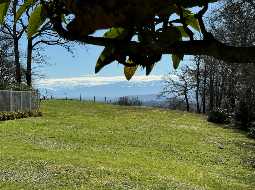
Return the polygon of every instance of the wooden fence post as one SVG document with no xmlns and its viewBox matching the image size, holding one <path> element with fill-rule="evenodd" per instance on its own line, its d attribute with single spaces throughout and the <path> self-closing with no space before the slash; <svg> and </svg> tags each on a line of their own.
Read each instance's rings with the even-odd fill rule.
<svg viewBox="0 0 255 190">
<path fill-rule="evenodd" d="M 13 110 L 13 96 L 12 98 L 13 94 L 12 89 L 10 91 L 10 103 L 9 101 L 10 108 L 10 112 L 14 111 Z"/>
<path fill-rule="evenodd" d="M 29 91 L 29 98 L 30 96 L 29 101 L 29 111 L 32 111 L 32 91 Z"/>
<path fill-rule="evenodd" d="M 23 111 L 23 95 L 22 97 L 23 93 L 22 91 L 18 91 L 20 92 L 20 110 L 18 111 Z"/>
</svg>

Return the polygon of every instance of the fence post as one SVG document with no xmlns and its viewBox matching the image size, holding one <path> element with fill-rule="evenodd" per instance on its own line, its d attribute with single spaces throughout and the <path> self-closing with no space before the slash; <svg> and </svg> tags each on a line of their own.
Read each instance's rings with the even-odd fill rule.
<svg viewBox="0 0 255 190">
<path fill-rule="evenodd" d="M 29 91 L 29 96 L 30 94 L 29 98 L 30 96 L 29 105 L 29 111 L 32 111 L 32 91 Z"/>
<path fill-rule="evenodd" d="M 37 106 L 36 104 L 36 110 L 39 111 L 41 101 L 40 103 L 40 93 L 38 89 L 36 91 L 36 98 L 37 98 L 36 102 Z"/>
<path fill-rule="evenodd" d="M 20 110 L 18 111 L 22 111 L 23 109 L 23 95 L 22 97 L 23 93 L 24 92 L 20 91 Z"/>
<path fill-rule="evenodd" d="M 10 91 L 10 103 L 9 101 L 10 107 L 10 112 L 14 111 L 13 110 L 13 104 L 12 106 L 13 102 L 12 99 L 13 99 L 12 95 L 13 97 L 12 88 Z"/>
</svg>

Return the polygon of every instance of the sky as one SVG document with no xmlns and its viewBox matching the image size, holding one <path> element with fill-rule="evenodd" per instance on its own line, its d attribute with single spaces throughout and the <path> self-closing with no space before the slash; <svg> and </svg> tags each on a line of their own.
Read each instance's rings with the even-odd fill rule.
<svg viewBox="0 0 255 190">
<path fill-rule="evenodd" d="M 68 53 L 64 48 L 55 46 L 46 46 L 44 50 L 45 55 L 47 55 L 47 60 L 48 64 L 43 66 L 40 70 L 41 74 L 45 74 L 45 78 L 64 78 L 85 76 L 90 75 L 94 75 L 94 68 L 98 57 L 103 49 L 102 47 L 90 45 L 79 45 L 75 45 L 73 50 L 75 54 Z M 165 55 L 161 60 L 155 67 L 150 75 L 165 75 L 171 72 L 173 72 L 173 68 L 170 55 Z M 99 76 L 118 76 L 123 75 L 123 67 L 116 63 L 108 65 L 100 71 Z M 183 63 L 190 63 L 192 56 L 185 56 Z M 213 4 L 209 4 L 209 12 L 214 9 L 218 5 L 215 3 L 211 3 Z M 144 75 L 145 71 L 139 70 L 135 75 Z M 103 32 L 98 32 L 94 35 L 99 36 L 103 34 Z M 196 12 L 200 9 L 196 8 L 192 12 Z"/>
<path fill-rule="evenodd" d="M 67 96 L 73 98 L 78 98 L 80 94 L 87 97 L 96 96 L 105 96 L 112 97 L 130 95 L 158 94 L 163 87 L 162 78 L 169 73 L 173 71 L 172 61 L 170 55 L 164 55 L 159 63 L 158 62 L 149 76 L 145 76 L 145 70 L 141 69 L 138 69 L 134 77 L 129 81 L 126 80 L 123 71 L 123 66 L 115 62 L 105 67 L 97 74 L 94 73 L 96 61 L 102 50 L 102 47 L 87 45 L 85 46 L 76 46 L 73 55 L 69 53 L 64 49 L 60 47 L 49 47 L 44 51 L 48 58 L 48 64 L 43 66 L 40 70 L 41 74 L 45 75 L 43 79 L 36 81 L 36 85 L 40 90 L 42 94 L 47 94 L 48 96 L 61 97 Z M 184 63 L 188 61 L 190 57 L 184 57 Z"/>
<path fill-rule="evenodd" d="M 57 83 L 64 85 L 72 86 L 74 83 L 71 82 L 71 80 L 75 80 L 75 86 L 77 86 L 77 81 L 82 84 L 88 79 L 97 81 L 98 77 L 105 79 L 101 77 L 110 77 L 109 81 L 115 78 L 117 84 L 119 81 L 119 77 L 124 75 L 123 72 L 123 66 L 115 62 L 105 67 L 97 74 L 94 73 L 96 62 L 99 56 L 103 49 L 102 47 L 90 45 L 83 45 L 75 44 L 73 50 L 73 54 L 67 52 L 63 47 L 53 46 L 45 46 L 44 53 L 46 57 L 47 64 L 42 66 L 37 72 L 44 76 L 44 78 L 36 81 L 37 88 L 46 88 L 53 89 L 50 87 L 56 86 L 56 82 Z M 145 70 L 138 69 L 135 76 L 139 76 L 134 79 L 131 79 L 130 83 L 135 82 L 139 80 L 144 81 L 149 81 L 146 79 L 162 80 L 162 77 L 174 71 L 170 55 L 164 55 L 160 61 L 155 66 L 153 70 L 149 76 L 145 76 Z M 192 64 L 192 56 L 185 56 L 181 64 Z M 211 4 L 209 9 L 212 10 L 215 5 Z M 94 35 L 102 35 L 102 32 L 98 32 Z M 134 94 L 138 93 L 135 89 Z M 193 11 L 197 11 L 199 9 L 194 9 Z M 54 85 L 53 85 L 52 81 L 54 81 Z M 154 90 L 152 93 L 156 93 Z M 53 86 L 50 86 L 51 83 Z"/>
<path fill-rule="evenodd" d="M 43 66 L 41 69 L 42 74 L 46 74 L 45 78 L 57 78 L 76 77 L 88 75 L 94 75 L 95 66 L 98 58 L 103 49 L 104 48 L 91 45 L 87 45 L 83 46 L 82 45 L 78 45 L 74 47 L 74 53 L 72 54 L 67 52 L 64 48 L 60 47 L 53 46 L 45 48 L 45 53 L 47 56 L 47 60 L 48 64 Z M 164 55 L 160 62 L 156 65 L 151 74 L 152 75 L 159 75 L 166 74 L 173 71 L 172 61 L 170 55 Z M 100 76 L 118 76 L 123 75 L 123 66 L 115 62 L 103 68 L 97 75 Z M 139 68 L 136 75 L 144 75 L 145 71 Z M 184 63 L 191 59 L 190 57 L 186 56 L 184 59 Z"/>
</svg>

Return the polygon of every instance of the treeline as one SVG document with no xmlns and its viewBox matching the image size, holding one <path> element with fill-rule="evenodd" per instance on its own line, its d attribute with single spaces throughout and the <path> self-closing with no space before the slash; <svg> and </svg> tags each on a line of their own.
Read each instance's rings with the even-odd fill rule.
<svg viewBox="0 0 255 190">
<path fill-rule="evenodd" d="M 172 100 L 175 99 L 181 100 L 185 103 L 187 112 L 191 110 L 190 104 L 195 105 L 191 108 L 199 113 L 208 113 L 217 111 L 225 113 L 233 118 L 239 124 L 246 129 L 254 125 L 255 119 L 255 63 L 231 63 L 218 60 L 211 57 L 203 56 L 195 56 L 191 66 L 184 66 L 179 70 L 175 71 L 174 75 L 170 75 L 165 81 L 165 86 L 161 94 L 167 96 Z M 240 0 L 236 1 L 232 0 L 227 0 L 222 2 L 218 9 L 208 20 L 208 24 L 214 36 L 219 40 L 227 44 L 237 46 L 251 46 L 255 44 L 255 10 L 254 1 L 250 1 Z"/>
<path fill-rule="evenodd" d="M 26 1 L 22 0 L 13 0 L 9 8 L 7 15 L 4 20 L 0 27 L 0 46 L 1 50 L 0 55 L 0 89 L 5 89 L 14 88 L 18 89 L 31 88 L 33 83 L 33 76 L 40 74 L 32 71 L 36 63 L 42 64 L 46 62 L 44 58 L 45 56 L 42 51 L 46 46 L 51 45 L 59 45 L 64 47 L 70 52 L 70 44 L 67 44 L 67 42 L 59 37 L 52 29 L 50 22 L 45 22 L 40 28 L 38 32 L 31 37 L 28 37 L 28 24 L 32 11 L 37 4 L 37 3 L 30 6 L 26 12 L 26 14 L 20 15 L 20 9 L 25 8 L 20 6 Z"/>
</svg>

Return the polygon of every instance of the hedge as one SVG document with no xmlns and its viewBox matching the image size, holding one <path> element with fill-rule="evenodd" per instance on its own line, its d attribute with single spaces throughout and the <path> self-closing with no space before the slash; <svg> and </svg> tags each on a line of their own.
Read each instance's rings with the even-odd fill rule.
<svg viewBox="0 0 255 190">
<path fill-rule="evenodd" d="M 0 112 L 0 121 L 3 121 L 12 120 L 25 118 L 32 117 L 41 117 L 42 115 L 42 113 L 38 111 L 29 111 L 27 112 Z"/>
</svg>

